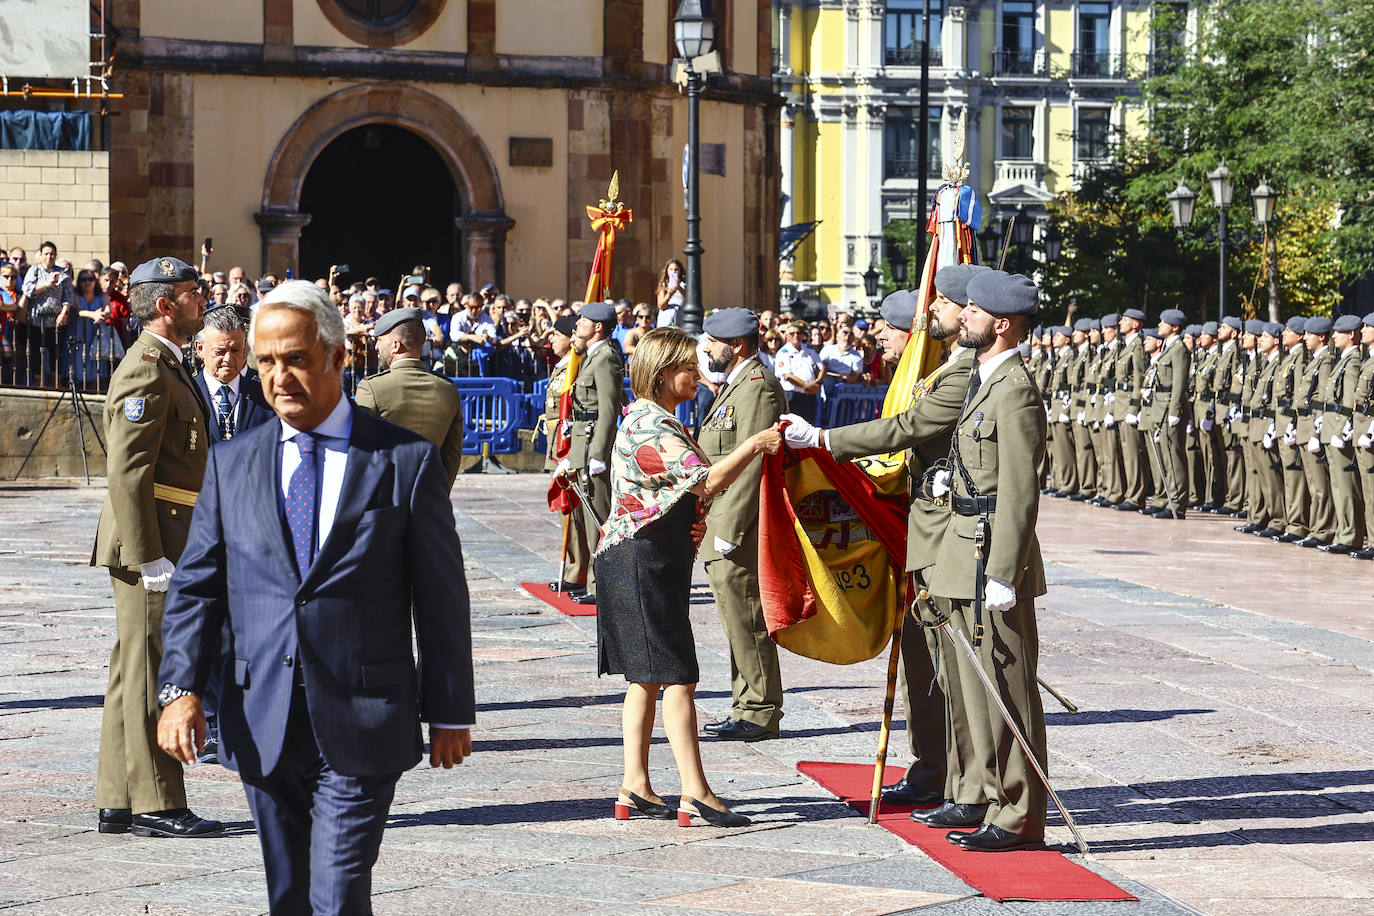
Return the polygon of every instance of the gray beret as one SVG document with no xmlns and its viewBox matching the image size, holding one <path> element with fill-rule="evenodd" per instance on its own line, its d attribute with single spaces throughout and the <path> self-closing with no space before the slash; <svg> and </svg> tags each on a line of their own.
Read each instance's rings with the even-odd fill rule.
<svg viewBox="0 0 1374 916">
<path fill-rule="evenodd" d="M 1085 317 L 1076 320 L 1073 326 L 1073 330 L 1079 332 L 1088 332 L 1091 328 L 1091 319 Z"/>
<path fill-rule="evenodd" d="M 1186 316 L 1182 310 L 1174 308 L 1163 310 L 1160 315 L 1160 321 L 1178 328 L 1184 327 L 1187 323 Z"/>
<path fill-rule="evenodd" d="M 573 315 L 567 315 L 559 318 L 553 323 L 554 330 L 563 335 L 569 337 L 573 336 L 577 320 L 577 316 Z"/>
<path fill-rule="evenodd" d="M 1101 323 L 1099 319 L 1094 318 L 1089 320 L 1089 331 L 1101 331 Z"/>
<path fill-rule="evenodd" d="M 1216 336 L 1219 330 L 1219 324 L 1214 321 L 1209 321 L 1201 324 L 1201 329 L 1202 333 L 1211 336 Z"/>
<path fill-rule="evenodd" d="M 1307 318 L 1305 326 L 1304 333 L 1320 335 L 1329 335 L 1333 325 L 1332 318 L 1321 316 Z"/>
<path fill-rule="evenodd" d="M 934 283 L 938 292 L 953 301 L 962 305 L 967 305 L 969 296 L 967 290 L 969 281 L 978 274 L 991 268 L 982 265 L 964 264 L 958 264 L 946 267 L 938 271 L 934 279 Z"/>
<path fill-rule="evenodd" d="M 613 304 L 606 302 L 599 301 L 586 303 L 577 314 L 579 318 L 586 318 L 595 322 L 607 322 L 615 320 L 615 310 Z"/>
<path fill-rule="evenodd" d="M 1117 313 L 1109 313 L 1100 319 L 1100 324 L 1102 328 L 1117 328 L 1119 325 L 1119 317 Z"/>
<path fill-rule="evenodd" d="M 422 321 L 425 313 L 421 308 L 402 308 L 389 311 L 379 318 L 370 332 L 370 336 L 377 337 L 385 335 L 402 323 L 409 321 Z"/>
<path fill-rule="evenodd" d="M 881 316 L 886 323 L 904 331 L 910 331 L 914 321 L 917 303 L 917 296 L 914 292 L 906 290 L 896 290 L 883 299 L 880 309 Z"/>
<path fill-rule="evenodd" d="M 1221 320 L 1221 324 L 1231 327 L 1235 330 L 1240 331 L 1244 329 L 1244 324 L 1241 318 L 1234 316 L 1227 316 Z"/>
<path fill-rule="evenodd" d="M 1041 325 L 1037 325 L 1031 332 L 1031 336 L 1035 338 L 1039 338 L 1043 336 L 1048 329 Z"/>
<path fill-rule="evenodd" d="M 760 327 L 758 317 L 750 309 L 739 307 L 717 309 L 704 320 L 703 329 L 706 333 L 718 340 L 726 340 L 751 336 L 758 334 Z"/>
<path fill-rule="evenodd" d="M 1196 337 L 1201 335 L 1203 333 L 1201 324 L 1188 324 L 1184 329 L 1183 333 L 1188 336 Z"/>
<path fill-rule="evenodd" d="M 145 262 L 135 267 L 130 276 L 130 287 L 146 283 L 176 283 L 192 280 L 198 280 L 199 274 L 194 267 L 175 257 L 162 257 Z"/>
<path fill-rule="evenodd" d="M 1253 334 L 1257 336 L 1266 332 L 1266 322 L 1259 319 L 1250 319 L 1245 321 L 1244 326 L 1245 333 Z"/>
<path fill-rule="evenodd" d="M 1142 331 L 1142 336 L 1144 337 L 1156 339 L 1162 339 L 1161 336 L 1156 328 L 1149 328 Z"/>
<path fill-rule="evenodd" d="M 1266 322 L 1263 329 L 1263 333 L 1275 338 L 1280 338 L 1286 326 L 1278 322 Z"/>
<path fill-rule="evenodd" d="M 1017 315 L 1033 315 L 1039 307 L 1039 290 L 1030 279 L 1020 274 L 1009 275 L 1001 270 L 988 269 L 979 272 L 969 281 L 968 292 L 969 302 L 976 305 L 985 312 L 998 317 Z"/>
<path fill-rule="evenodd" d="M 1047 329 L 1053 335 L 1061 335 L 1067 337 L 1070 335 L 1072 329 L 1067 326 L 1052 326 Z"/>
<path fill-rule="evenodd" d="M 1031 347 L 1027 342 L 1023 342 L 1017 346 L 1018 352 L 1023 359 L 1028 359 L 1031 354 Z"/>
<path fill-rule="evenodd" d="M 1307 320 L 1302 316 L 1293 316 L 1287 322 L 1285 326 L 1288 330 L 1298 334 L 1302 334 L 1306 332 Z"/>
<path fill-rule="evenodd" d="M 1374 327 L 1374 312 L 1371 312 L 1363 317 L 1362 321 L 1364 325 Z"/>
<path fill-rule="evenodd" d="M 1333 330 L 1346 333 L 1356 331 L 1360 329 L 1362 322 L 1359 316 L 1348 314 L 1343 315 L 1336 319 L 1333 325 Z"/>
<path fill-rule="evenodd" d="M 1121 314 L 1122 317 L 1130 318 L 1142 322 L 1146 320 L 1146 316 L 1143 310 L 1135 308 L 1129 308 L 1124 310 Z"/>
</svg>

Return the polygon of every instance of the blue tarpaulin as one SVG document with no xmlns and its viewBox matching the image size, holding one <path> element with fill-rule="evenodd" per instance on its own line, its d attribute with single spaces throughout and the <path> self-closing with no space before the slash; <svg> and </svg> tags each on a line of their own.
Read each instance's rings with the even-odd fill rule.
<svg viewBox="0 0 1374 916">
<path fill-rule="evenodd" d="M 91 115 L 87 112 L 51 112 L 24 110 L 0 111 L 0 149 L 51 150 L 68 150 L 85 151 L 90 149 L 92 126 Z"/>
</svg>

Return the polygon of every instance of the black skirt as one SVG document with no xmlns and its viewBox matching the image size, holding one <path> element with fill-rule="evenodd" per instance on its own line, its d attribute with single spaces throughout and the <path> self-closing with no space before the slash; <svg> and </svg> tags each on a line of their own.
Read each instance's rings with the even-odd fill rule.
<svg viewBox="0 0 1374 916">
<path fill-rule="evenodd" d="M 697 497 L 690 493 L 681 498 L 665 516 L 643 527 L 635 536 L 612 546 L 595 558 L 599 674 L 622 674 L 628 683 L 695 684 L 699 681 L 699 669 L 689 614 L 691 583 L 695 554 L 690 531 L 696 519 Z"/>
</svg>

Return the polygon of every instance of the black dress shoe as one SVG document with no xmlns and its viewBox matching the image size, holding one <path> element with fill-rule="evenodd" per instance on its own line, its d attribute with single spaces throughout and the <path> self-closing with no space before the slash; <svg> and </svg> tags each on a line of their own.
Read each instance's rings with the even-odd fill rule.
<svg viewBox="0 0 1374 916">
<path fill-rule="evenodd" d="M 718 721 L 705 724 L 701 729 L 708 734 L 714 735 L 723 729 L 730 728 L 735 722 L 732 717 L 728 716 L 723 719 Z"/>
<path fill-rule="evenodd" d="M 1332 554 L 1347 555 L 1355 551 L 1353 547 L 1339 543 L 1319 545 L 1318 550 Z"/>
<path fill-rule="evenodd" d="M 728 727 L 722 728 L 715 733 L 715 737 L 721 740 L 734 741 L 752 742 L 777 738 L 778 734 L 751 722 L 740 720 L 736 720 Z"/>
<path fill-rule="evenodd" d="M 1055 498 L 1067 498 L 1073 495 L 1072 492 L 1064 489 L 1058 489 L 1049 494 Z"/>
<path fill-rule="evenodd" d="M 1237 526 L 1233 526 L 1235 531 L 1246 534 L 1256 534 L 1263 529 L 1263 526 L 1251 523 Z"/>
<path fill-rule="evenodd" d="M 1264 527 L 1254 533 L 1256 537 L 1272 539 L 1274 537 L 1283 533 L 1281 529 L 1270 527 Z"/>
<path fill-rule="evenodd" d="M 1292 543 L 1300 540 L 1299 536 L 1286 532 L 1275 536 L 1271 539 L 1280 543 Z"/>
<path fill-rule="evenodd" d="M 1075 493 L 1067 497 L 1070 501 L 1083 502 L 1087 502 L 1090 498 L 1090 497 L 1080 492 L 1079 493 Z"/>
<path fill-rule="evenodd" d="M 1122 502 L 1112 507 L 1119 511 L 1139 511 L 1140 507 L 1134 503 L 1130 502 Z"/>
<path fill-rule="evenodd" d="M 1186 516 L 1185 512 L 1181 510 L 1177 511 L 1167 508 L 1163 508 L 1152 513 L 1151 517 L 1158 519 L 1183 520 Z"/>
<path fill-rule="evenodd" d="M 1374 547 L 1371 547 L 1352 551 L 1348 556 L 1355 559 L 1368 560 L 1374 560 Z"/>
<path fill-rule="evenodd" d="M 984 804 L 960 804 L 947 799 L 939 808 L 930 811 L 914 812 L 910 815 L 910 819 L 928 826 L 944 828 L 961 827 L 976 827 L 982 823 L 988 806 Z"/>
<path fill-rule="evenodd" d="M 560 582 L 552 582 L 548 583 L 549 590 L 556 593 L 560 591 L 566 593 L 581 592 L 585 592 L 586 588 L 585 583 L 574 583 L 567 581 L 563 581 L 560 586 Z"/>
<path fill-rule="evenodd" d="M 917 806 L 928 806 L 941 804 L 944 800 L 941 792 L 929 790 L 921 786 L 910 782 L 904 777 L 896 783 L 882 788 L 882 801 L 887 804 Z"/>
<path fill-rule="evenodd" d="M 952 832 L 946 837 L 950 842 L 959 847 L 970 851 L 999 852 L 1044 847 L 1043 838 L 1018 835 L 989 824 L 972 833 L 962 833 Z"/>
<path fill-rule="evenodd" d="M 1248 520 L 1249 516 L 1248 511 L 1241 509 L 1236 509 L 1231 511 L 1231 515 L 1235 518 Z"/>
<path fill-rule="evenodd" d="M 1147 505 L 1138 510 L 1139 514 L 1147 516 L 1152 516 L 1159 511 L 1162 507 Z"/>
<path fill-rule="evenodd" d="M 212 764 L 218 764 L 218 743 L 217 738 L 206 738 L 202 751 L 197 758 L 199 763 Z"/>
<path fill-rule="evenodd" d="M 129 832 L 132 821 L 132 809 L 122 808 L 120 809 L 100 809 L 98 816 L 98 832 L 104 834 L 120 834 Z"/>
<path fill-rule="evenodd" d="M 1043 487 L 1040 491 L 1042 495 L 1052 495 L 1054 489 L 1050 487 Z"/>
<path fill-rule="evenodd" d="M 569 599 L 574 603 L 582 605 L 596 605 L 596 595 L 585 592 L 569 593 Z"/>
<path fill-rule="evenodd" d="M 1313 536 L 1309 536 L 1300 540 L 1294 542 L 1296 546 L 1304 548 L 1318 548 L 1323 546 L 1327 543 Z"/>
<path fill-rule="evenodd" d="M 182 808 L 158 812 L 142 813 L 133 816 L 131 830 L 134 835 L 147 837 L 196 838 L 215 836 L 223 833 L 224 828 L 221 822 L 200 818 L 187 808 Z"/>
</svg>

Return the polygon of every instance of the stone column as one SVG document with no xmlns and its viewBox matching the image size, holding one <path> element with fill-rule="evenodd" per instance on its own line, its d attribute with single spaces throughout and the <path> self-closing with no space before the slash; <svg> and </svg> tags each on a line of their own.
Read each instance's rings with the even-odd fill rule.
<svg viewBox="0 0 1374 916">
<path fill-rule="evenodd" d="M 494 283 L 504 292 L 505 249 L 506 235 L 515 224 L 513 220 L 500 211 L 475 211 L 455 219 L 455 225 L 462 234 L 464 248 L 467 264 L 467 288 L 476 289 L 488 282 Z"/>
<path fill-rule="evenodd" d="M 942 47 L 944 67 L 957 72 L 963 72 L 970 69 L 970 54 L 967 44 L 966 34 L 968 30 L 968 8 L 962 6 L 951 6 L 946 10 L 942 32 Z"/>
<path fill-rule="evenodd" d="M 311 221 L 311 215 L 282 208 L 270 207 L 254 214 L 254 218 L 261 228 L 261 239 L 262 273 L 274 272 L 280 276 L 286 269 L 298 270 L 300 236 L 302 229 Z"/>
</svg>

